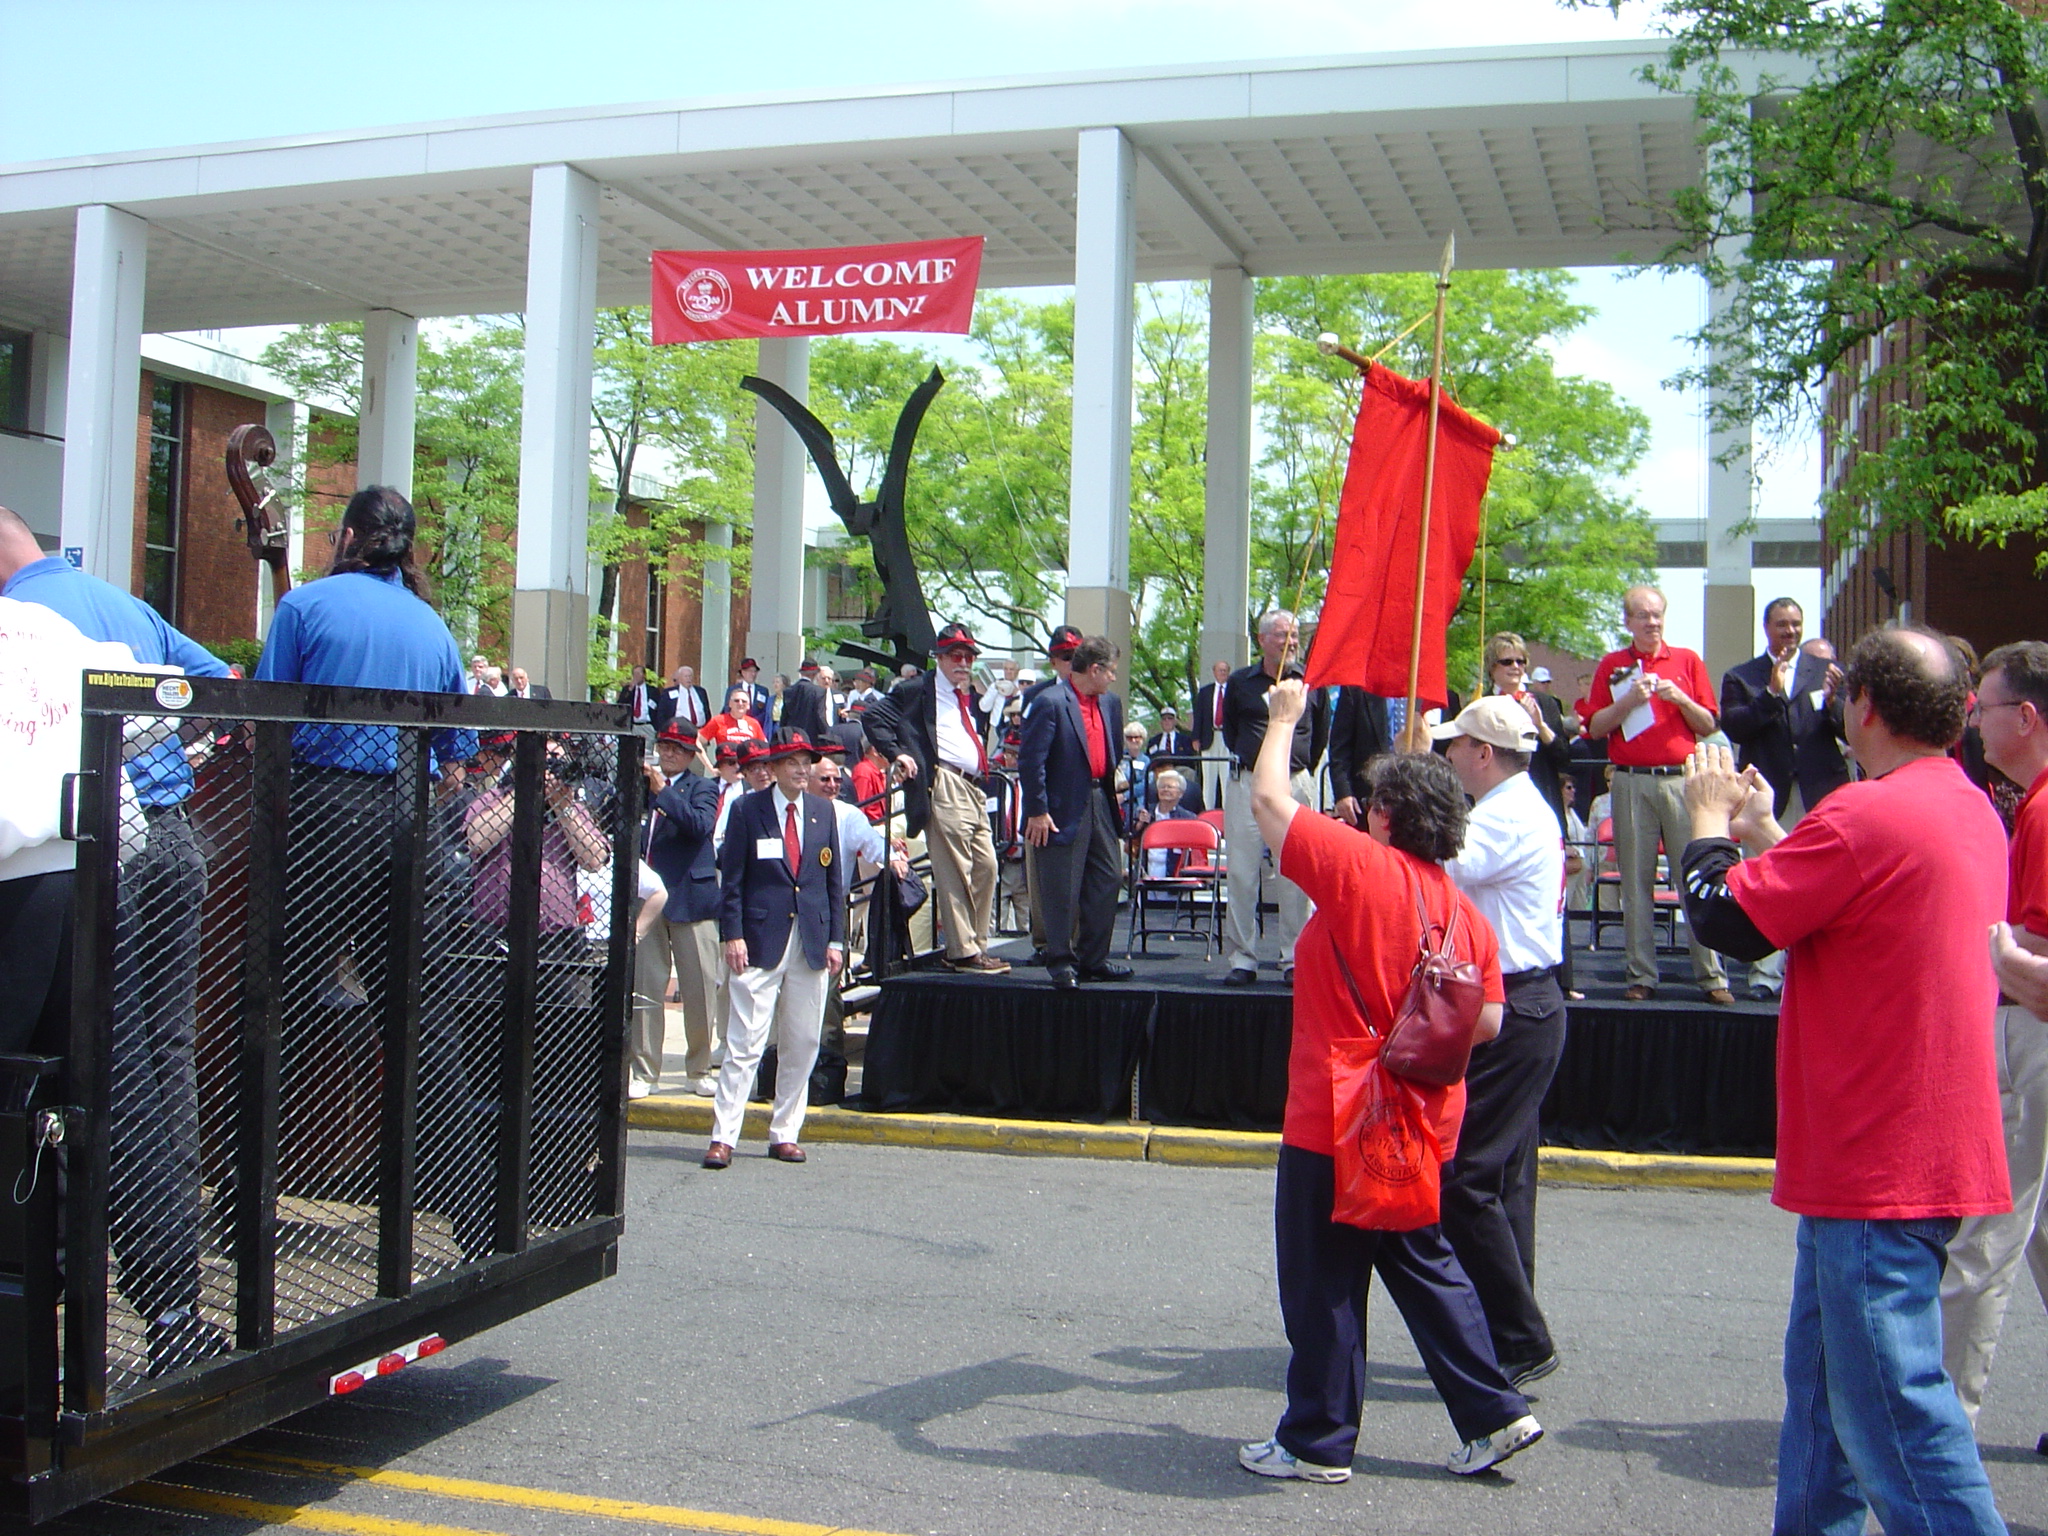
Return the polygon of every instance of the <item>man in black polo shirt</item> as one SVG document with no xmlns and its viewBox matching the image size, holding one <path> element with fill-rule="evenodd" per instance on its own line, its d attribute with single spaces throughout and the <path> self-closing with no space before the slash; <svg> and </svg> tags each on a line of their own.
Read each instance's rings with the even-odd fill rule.
<svg viewBox="0 0 2048 1536">
<path fill-rule="evenodd" d="M 1257 629 L 1261 660 L 1231 674 L 1224 688 L 1222 735 L 1230 757 L 1223 801 L 1229 873 L 1226 940 L 1230 967 L 1225 984 L 1249 985 L 1257 981 L 1257 920 L 1266 850 L 1251 808 L 1251 773 L 1263 743 L 1267 726 L 1266 693 L 1281 676 L 1281 660 L 1296 650 L 1298 628 L 1293 614 L 1276 608 L 1262 618 Z M 1312 774 L 1322 754 L 1327 727 L 1325 711 L 1310 707 L 1296 723 L 1290 765 L 1292 793 L 1298 804 L 1309 805 L 1313 787 Z M 1276 873 L 1282 981 L 1291 982 L 1296 941 L 1309 913 L 1308 900 L 1300 888 Z M 1289 663 L 1289 675 L 1300 675 L 1300 666 Z"/>
</svg>

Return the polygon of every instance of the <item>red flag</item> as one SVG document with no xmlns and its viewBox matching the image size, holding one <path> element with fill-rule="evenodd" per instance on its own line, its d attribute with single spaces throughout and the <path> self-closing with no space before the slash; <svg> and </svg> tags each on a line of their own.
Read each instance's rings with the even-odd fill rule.
<svg viewBox="0 0 2048 1536">
<path fill-rule="evenodd" d="M 925 331 L 965 334 L 969 331 L 984 242 L 981 236 L 853 248 L 740 252 L 704 251 L 655 251 L 652 257 L 653 341 L 660 344 L 739 338 Z"/>
<path fill-rule="evenodd" d="M 1375 364 L 1368 370 L 1340 501 L 1332 568 L 1308 668 L 1308 686 L 1357 685 L 1386 697 L 1405 697 L 1407 691 L 1429 412 L 1429 386 Z M 1441 400 L 1418 685 L 1419 703 L 1441 707 L 1446 701 L 1446 630 L 1477 542 L 1480 508 L 1501 434 L 1445 398 Z"/>
</svg>

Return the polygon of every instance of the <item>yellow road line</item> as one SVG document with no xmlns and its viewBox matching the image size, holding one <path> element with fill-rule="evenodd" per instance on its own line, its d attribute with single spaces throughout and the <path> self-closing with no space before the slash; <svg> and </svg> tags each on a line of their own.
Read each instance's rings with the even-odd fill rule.
<svg viewBox="0 0 2048 1536">
<path fill-rule="evenodd" d="M 152 1481 L 133 1485 L 114 1497 L 118 1501 L 170 1512 L 208 1514 L 261 1521 L 273 1525 L 327 1533 L 331 1536 L 501 1536 L 497 1533 L 468 1528 L 400 1520 L 374 1515 L 271 1504 L 204 1489 Z"/>
<path fill-rule="evenodd" d="M 454 1499 L 716 1533 L 732 1536 L 893 1536 L 883 1532 L 755 1517 L 567 1493 L 557 1491 L 335 1463 L 231 1448 L 218 1451 L 205 1459 L 206 1463 L 262 1472 L 287 1473 L 353 1481 Z"/>
</svg>

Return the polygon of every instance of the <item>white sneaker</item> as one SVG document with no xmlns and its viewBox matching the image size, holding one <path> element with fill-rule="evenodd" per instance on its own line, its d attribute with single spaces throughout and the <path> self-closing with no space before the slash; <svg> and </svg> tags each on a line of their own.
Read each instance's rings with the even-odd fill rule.
<svg viewBox="0 0 2048 1536">
<path fill-rule="evenodd" d="M 627 1096 L 629 1100 L 637 1100 L 647 1098 L 652 1091 L 652 1085 L 640 1080 L 634 1079 L 629 1084 Z"/>
<path fill-rule="evenodd" d="M 1332 1466 L 1301 1461 L 1273 1439 L 1241 1446 L 1238 1455 L 1239 1463 L 1244 1469 L 1257 1475 L 1274 1478 L 1293 1478 L 1317 1483 L 1332 1484 L 1347 1482 L 1351 1475 L 1350 1466 Z"/>
<path fill-rule="evenodd" d="M 1468 1442 L 1447 1460 L 1447 1470 L 1457 1475 L 1472 1475 L 1494 1467 L 1537 1442 L 1543 1435 L 1543 1429 L 1533 1416 L 1525 1415 L 1490 1434 Z"/>
<path fill-rule="evenodd" d="M 689 1091 L 697 1096 L 709 1098 L 715 1097 L 718 1079 L 717 1073 L 708 1073 L 690 1080 Z"/>
</svg>

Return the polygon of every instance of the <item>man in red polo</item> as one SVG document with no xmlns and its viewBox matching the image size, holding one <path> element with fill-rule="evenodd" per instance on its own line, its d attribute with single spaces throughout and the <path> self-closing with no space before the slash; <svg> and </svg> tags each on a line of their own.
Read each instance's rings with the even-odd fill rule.
<svg viewBox="0 0 2048 1536">
<path fill-rule="evenodd" d="M 1982 1401 L 2008 1300 L 2022 1259 L 2029 1263 L 2037 1289 L 2048 1300 L 2048 1224 L 2041 1219 L 2048 1194 L 2048 1022 L 2004 996 L 1996 1018 L 2000 1097 L 2013 1207 L 2009 1212 L 1966 1219 L 1950 1247 L 1941 1287 L 1945 1363 L 1966 1413 L 1974 1424 Z M 2015 944 L 2048 956 L 2048 643 L 2025 641 L 2000 647 L 1985 657 L 1973 709 L 1987 763 L 2028 789 L 2015 818 L 2009 850 L 2007 920 Z"/>
<path fill-rule="evenodd" d="M 1655 996 L 1659 981 L 1654 924 L 1654 882 L 1660 837 L 1674 860 L 1691 838 L 1691 822 L 1683 791 L 1683 769 L 1698 740 L 1716 730 L 1715 690 L 1699 654 L 1664 642 L 1666 599 L 1655 586 L 1635 586 L 1624 595 L 1624 620 L 1632 644 L 1603 657 L 1596 667 L 1588 696 L 1587 735 L 1607 738 L 1610 761 L 1614 764 L 1612 814 L 1626 946 L 1626 999 L 1643 1002 Z M 1694 978 L 1708 1003 L 1733 1004 L 1722 960 L 1699 943 L 1687 928 Z"/>
</svg>

